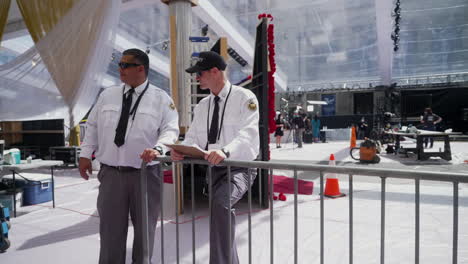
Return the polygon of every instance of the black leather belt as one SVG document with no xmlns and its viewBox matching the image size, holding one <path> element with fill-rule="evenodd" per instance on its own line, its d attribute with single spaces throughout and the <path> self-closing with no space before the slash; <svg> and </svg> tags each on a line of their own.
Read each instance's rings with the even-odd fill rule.
<svg viewBox="0 0 468 264">
<path fill-rule="evenodd" d="M 138 171 L 141 169 L 127 166 L 113 166 L 101 163 L 102 166 L 104 166 L 112 168 L 118 170 L 122 172 L 129 172 Z"/>
</svg>

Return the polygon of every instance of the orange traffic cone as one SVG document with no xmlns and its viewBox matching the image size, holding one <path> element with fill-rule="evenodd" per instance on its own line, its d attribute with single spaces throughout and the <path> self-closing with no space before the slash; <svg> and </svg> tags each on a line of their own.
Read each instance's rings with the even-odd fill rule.
<svg viewBox="0 0 468 264">
<path fill-rule="evenodd" d="M 332 198 L 336 198 L 345 196 L 346 194 L 340 192 L 338 178 L 327 178 L 326 181 L 326 186 L 324 194 L 327 197 Z"/>
<path fill-rule="evenodd" d="M 351 131 L 351 137 L 350 144 L 350 148 L 352 148 L 356 147 L 356 130 L 355 126 L 352 126 Z"/>
<path fill-rule="evenodd" d="M 328 174 L 327 176 L 325 189 L 324 194 L 324 196 L 331 198 L 336 198 L 345 196 L 345 194 L 340 192 L 339 185 L 339 181 L 335 173 L 331 174 Z M 335 160 L 335 158 L 333 154 L 330 155 L 329 164 L 330 166 L 334 166 L 336 165 Z"/>
<path fill-rule="evenodd" d="M 334 154 L 331 154 L 329 158 L 329 165 L 332 166 L 336 166 L 336 164 Z M 336 177 L 336 173 L 335 176 L 333 177 Z"/>
</svg>

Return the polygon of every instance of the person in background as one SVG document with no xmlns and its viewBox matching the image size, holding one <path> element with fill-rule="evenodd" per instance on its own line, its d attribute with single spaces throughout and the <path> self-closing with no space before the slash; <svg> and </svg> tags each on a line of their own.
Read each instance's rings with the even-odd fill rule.
<svg viewBox="0 0 468 264">
<path fill-rule="evenodd" d="M 431 108 L 426 108 L 424 112 L 423 116 L 421 116 L 421 122 L 423 125 L 423 129 L 425 130 L 432 131 L 436 131 L 436 124 L 440 123 L 443 119 L 441 117 L 433 113 Z M 433 147 L 433 141 L 434 143 L 433 137 L 429 136 L 428 137 L 424 137 L 424 148 L 425 148 L 429 147 L 428 146 L 429 141 L 430 143 L 429 149 Z"/>
<path fill-rule="evenodd" d="M 312 121 L 312 128 L 313 138 L 315 143 L 319 142 L 320 134 L 320 125 L 321 127 L 319 116 L 318 118 L 318 114 L 315 114 Z"/>
<path fill-rule="evenodd" d="M 277 117 L 276 118 L 276 128 L 274 136 L 275 136 L 276 140 L 276 148 L 281 148 L 281 139 L 283 135 L 284 137 L 284 129 L 285 123 L 283 117 L 281 113 L 278 113 Z"/>
<path fill-rule="evenodd" d="M 305 115 L 304 116 L 304 126 L 306 133 L 312 133 L 312 124 L 310 119 L 309 116 Z"/>
<path fill-rule="evenodd" d="M 365 117 L 362 117 L 358 125 L 358 139 L 364 139 L 368 138 L 368 125 L 365 119 Z"/>
<path fill-rule="evenodd" d="M 185 71 L 189 73 L 196 73 L 201 89 L 210 89 L 210 95 L 202 99 L 195 108 L 191 125 L 182 144 L 196 146 L 207 151 L 204 158 L 212 165 L 217 165 L 228 158 L 237 160 L 250 161 L 256 159 L 259 153 L 259 118 L 258 101 L 255 95 L 250 90 L 230 84 L 225 75 L 226 64 L 223 58 L 215 52 L 208 51 L 200 52 L 197 63 Z M 248 190 L 249 176 L 251 185 L 256 177 L 256 170 L 239 167 L 231 167 L 230 172 L 231 178 L 228 182 L 228 169 L 224 166 L 212 166 L 210 198 L 212 202 L 210 222 L 210 264 L 239 264 L 235 235 L 236 227 L 236 218 L 234 206 Z M 172 160 L 177 161 L 184 159 L 184 155 L 172 149 L 171 154 Z M 229 218 L 232 224 L 229 231 Z"/>
<path fill-rule="evenodd" d="M 81 146 L 79 165 L 80 176 L 87 181 L 92 171 L 91 156 L 94 151 L 96 158 L 102 165 L 97 176 L 100 183 L 97 201 L 97 208 L 99 215 L 100 252 L 99 259 L 99 264 L 124 264 L 126 260 L 129 214 L 133 226 L 134 234 L 132 257 L 132 263 L 143 263 L 144 254 L 143 249 L 143 233 L 140 183 L 142 160 L 148 163 L 145 169 L 147 177 L 149 246 L 149 256 L 152 256 L 155 234 L 155 229 L 160 210 L 160 185 L 159 164 L 153 161 L 155 157 L 163 154 L 166 148 L 164 144 L 173 144 L 178 138 L 178 114 L 171 98 L 166 92 L 150 84 L 148 79 L 149 59 L 146 53 L 138 49 L 130 49 L 124 51 L 119 64 L 119 72 L 122 85 L 107 88 L 103 91 L 88 117 L 85 139 Z"/>
<path fill-rule="evenodd" d="M 295 138 L 297 142 L 298 146 L 298 148 L 302 148 L 303 139 L 304 127 L 305 129 L 304 117 L 300 115 L 301 114 L 297 111 L 295 111 L 294 114 L 292 122 L 293 123 L 293 127 L 295 130 Z"/>
</svg>

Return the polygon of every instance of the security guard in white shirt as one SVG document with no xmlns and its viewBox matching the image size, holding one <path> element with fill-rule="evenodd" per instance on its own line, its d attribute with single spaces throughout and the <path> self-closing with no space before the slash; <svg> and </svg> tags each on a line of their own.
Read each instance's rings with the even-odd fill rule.
<svg viewBox="0 0 468 264">
<path fill-rule="evenodd" d="M 195 108 L 191 127 L 185 136 L 184 145 L 195 145 L 209 152 L 204 158 L 215 166 L 227 158 L 238 160 L 254 160 L 259 152 L 259 121 L 258 102 L 256 97 L 250 90 L 237 86 L 233 86 L 225 77 L 226 62 L 219 54 L 210 51 L 200 53 L 196 64 L 185 70 L 189 73 L 197 73 L 197 79 L 200 83 L 201 89 L 210 89 L 211 94 L 202 100 Z M 235 238 L 235 213 L 232 206 L 237 203 L 248 190 L 248 183 L 249 171 L 245 168 L 231 168 L 231 193 L 228 193 L 227 167 L 213 167 L 212 176 L 212 192 L 210 196 L 212 200 L 210 232 L 210 264 L 217 264 L 229 263 L 229 255 L 233 256 L 231 264 L 239 263 Z M 184 158 L 182 154 L 172 150 L 171 154 L 172 160 L 180 160 Z M 231 248 L 229 248 L 229 219 L 228 214 L 229 210 L 231 219 Z M 256 175 L 255 171 L 251 171 L 252 183 Z M 231 209 L 229 205 L 229 199 L 231 203 Z"/>
<path fill-rule="evenodd" d="M 97 206 L 100 218 L 100 241 L 101 245 L 99 263 L 104 264 L 125 263 L 127 249 L 126 245 L 129 213 L 134 227 L 134 236 L 132 258 L 132 263 L 142 263 L 143 259 L 141 215 L 140 170 L 142 160 L 148 162 L 146 170 L 148 177 L 148 210 L 149 240 L 150 257 L 153 249 L 155 229 L 160 210 L 160 184 L 159 165 L 152 161 L 156 157 L 164 153 L 165 148 L 164 144 L 172 144 L 178 139 L 178 115 L 172 100 L 164 91 L 151 85 L 148 80 L 149 60 L 147 54 L 137 48 L 124 51 L 119 66 L 120 77 L 124 85 L 107 88 L 103 91 L 88 118 L 85 138 L 81 148 L 79 167 L 81 176 L 87 181 L 92 170 L 91 157 L 93 152 L 102 165 L 97 177 L 100 182 Z"/>
</svg>

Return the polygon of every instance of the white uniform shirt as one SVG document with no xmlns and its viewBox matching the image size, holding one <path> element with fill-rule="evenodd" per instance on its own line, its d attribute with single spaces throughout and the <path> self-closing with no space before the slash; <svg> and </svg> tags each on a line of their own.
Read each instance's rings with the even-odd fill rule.
<svg viewBox="0 0 468 264">
<path fill-rule="evenodd" d="M 179 131 L 178 126 L 178 114 L 172 100 L 168 94 L 162 90 L 150 84 L 144 95 L 143 95 L 136 111 L 135 120 L 131 114 L 127 128 L 124 145 L 117 147 L 114 142 L 117 126 L 120 118 L 121 112 L 123 94 L 123 85 L 108 88 L 103 91 L 88 117 L 84 141 L 81 147 L 80 157 L 91 158 L 92 152 L 96 150 L 95 154 L 97 159 L 102 163 L 112 166 L 128 166 L 140 169 L 142 161 L 140 155 L 144 149 L 161 146 L 165 152 L 167 148 L 163 144 L 173 144 L 178 138 Z M 132 109 L 140 95 L 144 90 L 148 81 L 135 88 L 132 100 Z M 125 95 L 131 87 L 125 84 Z"/>
<path fill-rule="evenodd" d="M 225 85 L 219 94 L 219 122 L 220 136 L 217 145 L 230 153 L 229 159 L 240 160 L 254 160 L 259 153 L 259 121 L 258 102 L 256 97 L 250 90 L 237 86 L 232 86 L 227 80 Z M 204 150 L 207 143 L 208 133 L 214 108 L 214 95 L 211 94 L 201 100 L 194 110 L 194 117 L 190 128 L 186 135 L 183 145 L 196 145 Z M 227 104 L 224 113 L 224 122 L 223 119 L 223 111 L 227 99 Z"/>
</svg>

